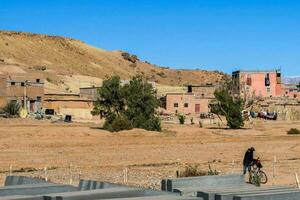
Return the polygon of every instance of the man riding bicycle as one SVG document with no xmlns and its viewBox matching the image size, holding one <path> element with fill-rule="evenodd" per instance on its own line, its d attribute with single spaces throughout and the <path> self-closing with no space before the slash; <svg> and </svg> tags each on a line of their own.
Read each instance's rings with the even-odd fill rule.
<svg viewBox="0 0 300 200">
<path fill-rule="evenodd" d="M 245 175 L 247 172 L 248 170 L 249 174 L 249 181 L 251 184 L 251 177 L 250 173 L 252 164 L 255 159 L 254 158 L 254 151 L 255 151 L 254 147 L 250 147 L 252 148 L 249 148 L 246 152 L 244 156 L 243 163 L 243 174 Z"/>
</svg>

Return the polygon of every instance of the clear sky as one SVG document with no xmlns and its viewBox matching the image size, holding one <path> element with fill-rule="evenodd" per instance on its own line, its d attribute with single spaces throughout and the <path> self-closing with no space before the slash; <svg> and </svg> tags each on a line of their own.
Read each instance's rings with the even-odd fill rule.
<svg viewBox="0 0 300 200">
<path fill-rule="evenodd" d="M 182 0 L 21 0 L 0 0 L 0 29 L 41 33 L 66 36 L 76 38 L 98 47 L 110 50 L 122 49 L 137 55 L 142 59 L 159 65 L 180 68 L 196 68 L 212 70 L 219 70 L 229 73 L 237 69 L 271 69 L 280 67 L 286 76 L 300 75 L 300 1 L 296 0 Z"/>
</svg>

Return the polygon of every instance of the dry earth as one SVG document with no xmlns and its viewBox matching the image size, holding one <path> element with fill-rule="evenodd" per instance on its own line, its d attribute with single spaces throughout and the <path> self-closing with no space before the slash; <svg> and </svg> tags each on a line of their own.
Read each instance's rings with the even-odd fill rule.
<svg viewBox="0 0 300 200">
<path fill-rule="evenodd" d="M 290 128 L 295 127 L 300 129 L 300 122 L 270 121 L 255 121 L 252 128 L 248 128 L 241 130 L 230 130 L 219 128 L 215 125 L 206 124 L 204 128 L 200 128 L 196 125 L 163 124 L 163 133 L 151 132 L 137 129 L 118 133 L 111 133 L 96 128 L 96 124 L 73 123 L 69 124 L 63 123 L 52 123 L 48 121 L 44 121 L 13 119 L 0 119 L 0 160 L 1 182 L 9 172 L 10 164 L 13 170 L 24 168 L 34 168 L 40 171 L 25 173 L 14 173 L 19 175 L 24 174 L 32 176 L 45 176 L 43 168 L 48 167 L 47 176 L 50 180 L 63 183 L 69 183 L 72 176 L 72 183 L 76 184 L 80 178 L 86 178 L 123 183 L 123 170 L 128 167 L 128 184 L 155 188 L 159 188 L 160 179 L 167 177 L 174 177 L 176 170 L 182 169 L 185 164 L 197 164 L 202 170 L 207 170 L 209 164 L 215 169 L 219 170 L 222 174 L 235 172 L 240 173 L 241 169 L 241 160 L 247 147 L 254 146 L 257 150 L 258 155 L 262 160 L 264 168 L 270 179 L 269 184 L 295 184 L 294 174 L 300 171 L 300 136 L 287 136 L 286 131 Z M 275 169 L 275 180 L 272 176 L 273 167 L 272 162 L 274 156 L 278 157 Z"/>
</svg>

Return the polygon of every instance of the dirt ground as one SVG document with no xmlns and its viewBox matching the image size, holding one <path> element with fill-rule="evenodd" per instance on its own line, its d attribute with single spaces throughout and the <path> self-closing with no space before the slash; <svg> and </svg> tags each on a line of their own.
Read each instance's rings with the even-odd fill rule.
<svg viewBox="0 0 300 200">
<path fill-rule="evenodd" d="M 10 165 L 14 175 L 47 176 L 51 181 L 76 184 L 80 178 L 108 181 L 120 183 L 124 183 L 124 169 L 128 168 L 128 177 L 127 184 L 155 188 L 160 188 L 160 179 L 168 177 L 175 177 L 177 170 L 182 170 L 186 164 L 197 164 L 200 169 L 207 170 L 209 165 L 223 174 L 230 173 L 241 173 L 241 160 L 246 149 L 252 145 L 257 149 L 256 156 L 260 157 L 264 166 L 263 170 L 268 174 L 270 184 L 284 184 L 295 185 L 295 173 L 300 173 L 300 136 L 293 136 L 285 134 L 291 128 L 300 128 L 300 122 L 272 121 L 265 121 L 257 120 L 251 125 L 246 125 L 246 129 L 238 130 L 229 130 L 213 124 L 206 124 L 203 129 L 196 125 L 163 124 L 163 132 L 159 133 L 136 129 L 117 133 L 111 133 L 97 128 L 96 124 L 82 123 L 52 123 L 46 120 L 39 121 L 26 119 L 0 119 L 0 179 L 1 183 L 10 172 Z M 33 172 L 13 172 L 21 169 L 32 168 Z M 273 159 L 276 155 L 275 173 L 273 177 Z M 46 171 L 42 170 L 47 167 Z"/>
</svg>

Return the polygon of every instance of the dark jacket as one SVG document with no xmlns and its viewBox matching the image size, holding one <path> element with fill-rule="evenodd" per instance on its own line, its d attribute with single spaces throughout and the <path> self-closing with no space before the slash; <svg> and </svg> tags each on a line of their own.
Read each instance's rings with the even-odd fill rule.
<svg viewBox="0 0 300 200">
<path fill-rule="evenodd" d="M 254 160 L 253 155 L 253 151 L 249 149 L 248 149 L 245 154 L 244 156 L 243 165 L 247 165 L 247 166 L 251 164 L 253 161 Z"/>
</svg>

